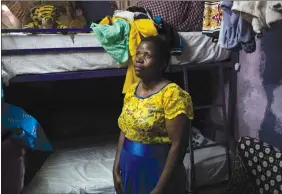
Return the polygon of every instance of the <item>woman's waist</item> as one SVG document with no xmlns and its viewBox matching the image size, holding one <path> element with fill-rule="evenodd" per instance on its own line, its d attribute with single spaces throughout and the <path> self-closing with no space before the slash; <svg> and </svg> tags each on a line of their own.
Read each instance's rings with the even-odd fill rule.
<svg viewBox="0 0 282 194">
<path fill-rule="evenodd" d="M 162 144 L 143 144 L 145 143 L 130 140 L 127 138 L 126 137 L 123 144 L 123 148 L 127 151 L 134 155 L 140 156 L 143 157 L 165 157 L 167 156 L 171 146 L 172 145 L 168 143 Z"/>
<path fill-rule="evenodd" d="M 121 130 L 124 132 L 126 138 L 132 141 L 136 142 L 140 142 L 146 144 L 171 144 L 171 140 L 167 134 L 154 134 L 142 133 L 138 132 L 138 133 L 130 131 L 125 131 Z"/>
</svg>

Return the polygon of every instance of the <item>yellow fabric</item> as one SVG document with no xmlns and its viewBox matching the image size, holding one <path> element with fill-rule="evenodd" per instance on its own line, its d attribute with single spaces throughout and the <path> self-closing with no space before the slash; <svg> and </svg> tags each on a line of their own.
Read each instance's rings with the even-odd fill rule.
<svg viewBox="0 0 282 194">
<path fill-rule="evenodd" d="M 177 84 L 173 83 L 168 84 L 158 92 L 146 98 L 141 98 L 135 95 L 135 91 L 138 83 L 134 83 L 130 88 L 126 94 L 124 99 L 124 103 L 121 115 L 118 119 L 118 123 L 120 128 L 125 134 L 126 138 L 133 141 L 140 142 L 147 144 L 155 144 L 170 143 L 171 141 L 166 131 L 165 126 L 165 119 L 173 119 L 181 114 L 185 114 L 190 119 L 194 118 L 192 101 L 190 95 L 185 91 L 180 88 Z"/>
<path fill-rule="evenodd" d="M 131 57 L 131 58 L 128 64 L 128 67 L 124 84 L 122 93 L 124 93 L 125 94 L 132 85 L 132 84 L 137 83 L 141 80 L 140 79 L 136 77 L 134 68 L 133 63 L 134 59 L 135 61 L 136 51 L 137 47 L 141 41 L 142 38 L 150 36 L 154 36 L 158 34 L 157 30 L 154 25 L 153 21 L 149 19 L 138 19 L 140 20 L 130 21 L 126 20 L 130 23 L 129 45 L 129 53 Z M 111 25 L 113 21 L 121 17 L 113 17 L 107 16 L 101 20 L 99 24 L 104 24 Z"/>
<path fill-rule="evenodd" d="M 99 24 L 108 25 L 112 25 L 112 23 L 116 20 L 121 18 L 118 17 L 113 16 L 115 17 L 113 17 L 107 16 L 103 18 L 99 23 Z"/>
<path fill-rule="evenodd" d="M 148 19 L 138 19 L 140 20 L 130 21 L 130 25 L 129 46 L 129 52 L 132 59 L 133 60 L 129 63 L 124 84 L 122 93 L 126 93 L 128 89 L 129 89 L 131 85 L 140 81 L 140 79 L 136 77 L 133 64 L 133 61 L 135 61 L 136 51 L 137 47 L 141 41 L 142 38 L 150 36 L 154 36 L 158 34 L 157 29 L 156 29 L 152 20 Z"/>
<path fill-rule="evenodd" d="M 103 24 L 105 25 L 108 24 L 106 25 L 111 25 L 112 22 L 112 18 L 110 16 L 106 16 L 106 17 L 102 19 L 99 23 L 99 24 Z"/>
</svg>

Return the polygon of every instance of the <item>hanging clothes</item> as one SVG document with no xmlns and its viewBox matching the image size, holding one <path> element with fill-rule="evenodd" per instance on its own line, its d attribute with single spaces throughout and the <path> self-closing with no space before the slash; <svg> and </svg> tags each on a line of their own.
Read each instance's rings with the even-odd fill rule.
<svg viewBox="0 0 282 194">
<path fill-rule="evenodd" d="M 95 37 L 101 44 L 106 51 L 120 64 L 127 64 L 129 57 L 128 43 L 129 39 L 128 40 L 130 30 L 130 26 L 128 22 L 126 20 L 119 18 L 112 18 L 106 17 L 99 23 L 101 24 L 92 23 L 91 27 L 94 33 Z"/>
<path fill-rule="evenodd" d="M 169 45 L 171 50 L 171 55 L 173 56 L 177 56 L 181 55 L 184 48 L 184 44 L 182 39 L 178 32 L 171 26 L 169 24 L 165 23 L 161 17 L 162 16 L 156 16 L 154 19 L 154 21 L 157 25 L 156 24 L 157 28 L 159 34 L 164 36 L 165 39 Z"/>
<path fill-rule="evenodd" d="M 220 29 L 218 41 L 218 45 L 223 48 L 224 48 L 224 40 L 225 36 L 224 31 L 224 21 L 222 18 Z"/>
<path fill-rule="evenodd" d="M 249 22 L 252 26 L 254 31 L 258 34 L 259 34 L 268 29 L 273 27 L 276 23 L 282 22 L 282 15 L 281 11 L 282 1 L 235 1 L 233 2 L 232 11 L 235 13 L 239 15 L 244 19 Z"/>
<path fill-rule="evenodd" d="M 150 36 L 154 36 L 158 34 L 158 33 L 153 21 L 149 19 L 140 19 L 130 22 L 130 26 L 129 43 L 129 52 L 131 56 L 132 61 L 129 63 L 126 75 L 126 77 L 122 93 L 126 93 L 128 89 L 129 89 L 131 85 L 140 81 L 140 79 L 136 77 L 135 71 L 134 68 L 133 63 L 135 60 L 136 54 L 136 50 L 142 39 L 142 38 Z"/>
<path fill-rule="evenodd" d="M 220 34 L 221 33 L 219 41 L 219 45 L 227 49 L 239 50 L 244 49 L 245 52 L 250 53 L 254 52 L 256 48 L 255 37 L 255 35 L 250 24 L 241 17 L 233 12 L 231 10 L 233 3 L 232 1 L 222 1 L 221 5 L 223 12 L 223 23 Z"/>
<path fill-rule="evenodd" d="M 203 26 L 202 30 L 203 34 L 204 34 L 213 38 L 213 40 L 217 40 L 219 38 L 219 34 L 221 25 L 222 17 L 222 11 L 220 1 L 205 1 L 204 10 L 203 22 Z"/>
<path fill-rule="evenodd" d="M 136 77 L 134 68 L 133 63 L 135 60 L 136 50 L 141 41 L 143 37 L 154 36 L 158 34 L 158 33 L 153 21 L 150 19 L 140 19 L 132 21 L 126 19 L 126 18 L 122 19 L 118 17 L 112 17 L 107 16 L 98 24 L 92 24 L 91 27 L 96 35 L 98 31 L 98 38 L 101 42 L 106 51 L 118 61 L 127 61 L 128 67 L 124 84 L 122 93 L 126 93 L 132 84 L 136 83 L 140 81 L 140 79 Z M 124 30 L 118 30 L 122 25 Z"/>
</svg>

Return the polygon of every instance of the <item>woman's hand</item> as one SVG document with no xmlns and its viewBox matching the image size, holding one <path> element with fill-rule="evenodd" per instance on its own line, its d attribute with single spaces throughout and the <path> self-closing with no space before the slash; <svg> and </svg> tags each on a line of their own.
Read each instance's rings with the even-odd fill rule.
<svg viewBox="0 0 282 194">
<path fill-rule="evenodd" d="M 120 171 L 118 170 L 114 170 L 113 173 L 114 184 L 115 190 L 117 194 L 122 194 L 123 187 L 122 180 L 120 173 Z"/>
</svg>

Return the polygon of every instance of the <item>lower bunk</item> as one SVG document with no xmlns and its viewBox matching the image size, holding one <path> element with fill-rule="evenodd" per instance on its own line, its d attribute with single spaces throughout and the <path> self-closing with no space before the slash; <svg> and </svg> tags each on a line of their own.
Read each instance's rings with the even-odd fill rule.
<svg viewBox="0 0 282 194">
<path fill-rule="evenodd" d="M 23 194 L 34 194 L 43 193 L 45 194 L 60 193 L 68 194 L 73 193 L 110 194 L 115 194 L 112 173 L 112 169 L 116 150 L 117 138 L 112 138 L 112 140 L 104 138 L 96 138 L 91 142 L 96 142 L 90 146 L 79 148 L 65 148 L 57 151 L 49 156 L 41 168 L 32 180 L 26 187 L 23 192 Z M 228 168 L 225 150 L 224 146 L 216 146 L 195 150 L 194 153 L 195 159 L 194 161 L 195 165 L 197 186 L 203 186 L 208 184 L 212 184 L 224 181 L 227 179 L 227 168 Z M 187 170 L 187 185 L 190 183 L 189 179 L 190 163 L 189 154 L 186 154 L 184 161 L 185 166 Z M 62 145 L 71 147 L 72 143 L 61 142 Z M 214 144 L 212 140 L 207 140 L 205 144 Z M 92 141 L 90 139 L 80 140 L 83 141 Z"/>
</svg>

